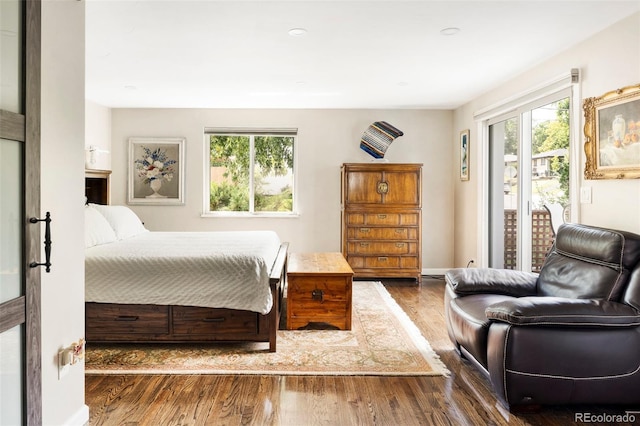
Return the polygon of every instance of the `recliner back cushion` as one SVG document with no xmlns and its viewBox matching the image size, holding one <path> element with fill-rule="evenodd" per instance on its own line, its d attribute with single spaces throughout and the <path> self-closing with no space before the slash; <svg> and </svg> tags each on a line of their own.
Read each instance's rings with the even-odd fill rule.
<svg viewBox="0 0 640 426">
<path fill-rule="evenodd" d="M 541 270 L 538 282 L 538 295 L 590 299 L 619 300 L 628 281 L 631 270 L 637 267 L 640 260 L 640 236 L 630 233 L 576 224 L 563 224 L 558 231 L 554 245 Z"/>
<path fill-rule="evenodd" d="M 629 283 L 625 292 L 623 296 L 623 302 L 627 304 L 632 306 L 640 311 L 640 265 L 633 272 L 630 278 Z"/>
</svg>

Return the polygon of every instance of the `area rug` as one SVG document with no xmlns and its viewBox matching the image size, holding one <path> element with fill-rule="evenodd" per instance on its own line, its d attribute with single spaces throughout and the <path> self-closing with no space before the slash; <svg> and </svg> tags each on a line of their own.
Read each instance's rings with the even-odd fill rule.
<svg viewBox="0 0 640 426">
<path fill-rule="evenodd" d="M 86 344 L 85 370 L 86 374 L 249 374 L 272 375 L 347 375 L 404 376 L 449 375 L 448 371 L 417 328 L 380 282 L 355 281 L 352 290 L 352 330 L 278 330 L 277 353 L 268 352 L 268 343 L 247 343 L 196 345 L 169 345 L 147 344 L 108 345 Z"/>
</svg>

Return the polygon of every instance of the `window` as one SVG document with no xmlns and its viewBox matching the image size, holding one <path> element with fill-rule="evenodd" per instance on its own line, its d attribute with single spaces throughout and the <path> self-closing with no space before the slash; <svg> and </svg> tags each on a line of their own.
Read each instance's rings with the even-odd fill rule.
<svg viewBox="0 0 640 426">
<path fill-rule="evenodd" d="M 206 165 L 206 190 L 205 213 L 247 214 L 291 214 L 295 213 L 294 194 L 294 149 L 297 129 L 275 129 L 267 130 L 245 129 L 205 129 Z"/>
</svg>

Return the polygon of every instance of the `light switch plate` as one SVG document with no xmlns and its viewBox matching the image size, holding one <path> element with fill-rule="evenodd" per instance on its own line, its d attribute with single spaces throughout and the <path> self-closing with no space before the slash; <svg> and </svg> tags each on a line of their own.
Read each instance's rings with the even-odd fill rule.
<svg viewBox="0 0 640 426">
<path fill-rule="evenodd" d="M 591 204 L 592 202 L 592 188 L 590 187 L 581 187 L 580 190 L 580 202 L 584 204 Z"/>
</svg>

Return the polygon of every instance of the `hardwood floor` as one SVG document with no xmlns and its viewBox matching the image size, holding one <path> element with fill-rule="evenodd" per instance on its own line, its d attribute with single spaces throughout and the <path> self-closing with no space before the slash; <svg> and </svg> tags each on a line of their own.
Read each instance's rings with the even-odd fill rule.
<svg viewBox="0 0 640 426">
<path fill-rule="evenodd" d="M 90 410 L 90 425 L 348 425 L 560 425 L 575 424 L 575 413 L 608 414 L 624 414 L 624 407 L 546 407 L 535 413 L 511 413 L 502 408 L 493 394 L 486 378 L 458 356 L 448 338 L 443 315 L 443 299 L 444 281 L 427 277 L 420 286 L 411 281 L 383 280 L 386 288 L 419 328 L 451 372 L 451 377 L 388 377 L 342 376 L 262 376 L 166 375 L 144 376 L 123 375 L 119 376 L 86 375 L 86 402 Z"/>
</svg>

